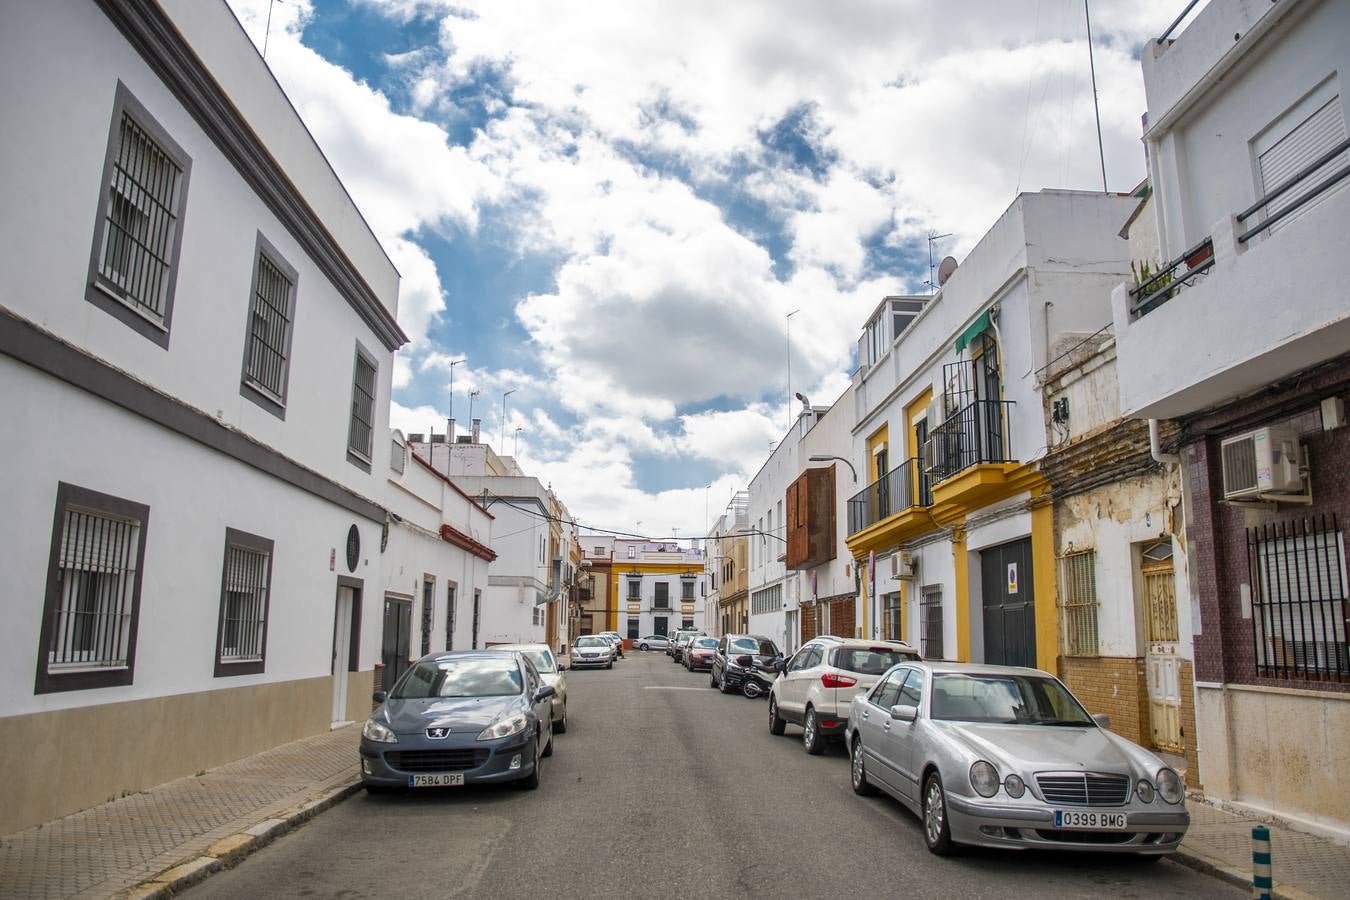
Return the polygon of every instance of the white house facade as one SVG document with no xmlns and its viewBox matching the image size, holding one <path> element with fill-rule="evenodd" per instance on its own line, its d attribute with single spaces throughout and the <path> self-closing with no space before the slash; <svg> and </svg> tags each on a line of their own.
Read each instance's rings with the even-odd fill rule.
<svg viewBox="0 0 1350 900">
<path fill-rule="evenodd" d="M 4 415 L 3 610 L 0 754 L 29 760 L 26 778 L 11 783 L 0 809 L 0 832 L 13 831 L 361 717 L 369 702 L 377 645 L 385 509 L 380 505 L 389 453 L 386 422 L 393 352 L 405 339 L 395 320 L 399 276 L 224 2 L 59 1 L 7 5 L 0 43 L 6 128 L 0 184 L 10 202 L 0 253 L 8 277 L 0 301 L 0 410 Z"/>
</svg>

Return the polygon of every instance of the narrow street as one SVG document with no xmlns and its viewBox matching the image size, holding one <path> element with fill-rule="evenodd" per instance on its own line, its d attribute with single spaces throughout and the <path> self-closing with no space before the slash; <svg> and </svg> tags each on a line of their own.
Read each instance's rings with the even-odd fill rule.
<svg viewBox="0 0 1350 900">
<path fill-rule="evenodd" d="M 926 852 L 916 820 L 889 798 L 856 798 L 849 789 L 847 759 L 840 747 L 817 759 L 802 752 L 795 726 L 783 738 L 770 737 L 763 721 L 767 704 L 709 690 L 707 674 L 689 674 L 658 652 L 631 654 L 612 670 L 568 672 L 569 732 L 558 737 L 539 790 L 478 789 L 373 797 L 361 793 L 187 894 L 195 900 L 249 896 L 345 897 L 571 897 L 691 896 L 755 898 L 912 895 L 922 897 L 1241 897 L 1243 892 L 1169 861 L 1150 863 L 1128 858 L 972 851 L 945 860 Z"/>
</svg>

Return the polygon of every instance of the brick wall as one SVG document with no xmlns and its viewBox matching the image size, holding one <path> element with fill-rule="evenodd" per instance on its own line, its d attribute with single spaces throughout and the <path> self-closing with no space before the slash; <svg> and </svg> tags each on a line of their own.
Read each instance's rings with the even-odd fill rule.
<svg viewBox="0 0 1350 900">
<path fill-rule="evenodd" d="M 830 629 L 830 634 L 841 637 L 850 638 L 855 637 L 855 601 L 852 597 L 831 602 L 829 615 Z"/>
<path fill-rule="evenodd" d="M 1202 788 L 1199 778 L 1199 770 L 1196 739 L 1197 731 L 1193 665 L 1189 662 L 1182 662 L 1179 681 L 1181 704 L 1180 714 L 1183 747 L 1187 765 L 1186 776 L 1186 785 L 1191 788 Z"/>
<path fill-rule="evenodd" d="M 1350 426 L 1323 432 L 1316 406 L 1321 397 L 1350 394 L 1350 358 L 1345 358 L 1289 385 L 1278 386 L 1186 422 L 1182 461 L 1187 468 L 1192 507 L 1187 533 L 1194 555 L 1191 578 L 1200 606 L 1199 632 L 1195 637 L 1195 677 L 1202 681 L 1350 691 L 1350 683 L 1298 676 L 1286 678 L 1258 674 L 1252 618 L 1242 615 L 1242 590 L 1251 578 L 1247 553 L 1247 528 L 1316 517 L 1335 515 L 1344 529 L 1350 518 Z M 1242 508 L 1222 503 L 1222 474 L 1220 450 L 1221 438 L 1269 424 L 1293 424 L 1298 430 L 1311 468 L 1312 506 L 1282 504 L 1274 510 Z"/>
<path fill-rule="evenodd" d="M 800 611 L 800 643 L 804 643 L 816 637 L 820 632 L 820 605 L 815 605 L 808 607 L 802 607 Z"/>
<path fill-rule="evenodd" d="M 1144 746 L 1150 746 L 1151 740 L 1145 663 L 1142 658 L 1096 657 L 1060 657 L 1060 667 L 1063 681 L 1084 704 L 1090 713 L 1110 715 L 1112 732 Z"/>
</svg>

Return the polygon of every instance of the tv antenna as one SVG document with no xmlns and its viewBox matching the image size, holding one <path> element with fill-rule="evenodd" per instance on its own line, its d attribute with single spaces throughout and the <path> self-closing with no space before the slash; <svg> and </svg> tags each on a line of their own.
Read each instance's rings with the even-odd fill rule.
<svg viewBox="0 0 1350 900">
<path fill-rule="evenodd" d="M 934 245 L 936 241 L 952 236 L 954 233 L 949 233 L 939 234 L 931 230 L 927 236 L 930 278 L 926 283 L 930 288 L 930 294 L 934 294 L 938 291 L 939 284 L 935 278 L 935 274 L 936 264 L 934 260 L 933 253 Z"/>
</svg>

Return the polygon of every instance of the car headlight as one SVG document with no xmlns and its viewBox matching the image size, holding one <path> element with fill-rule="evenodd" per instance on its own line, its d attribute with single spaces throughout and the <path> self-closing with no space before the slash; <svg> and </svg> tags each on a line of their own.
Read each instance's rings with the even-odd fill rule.
<svg viewBox="0 0 1350 900">
<path fill-rule="evenodd" d="M 970 771 L 970 779 L 972 787 L 980 796 L 988 798 L 993 796 L 997 793 L 999 786 L 999 780 L 997 771 L 991 763 L 981 760 L 972 765 Z"/>
<path fill-rule="evenodd" d="M 1019 776 L 1015 774 L 1011 774 L 1004 780 L 1004 789 L 1011 798 L 1016 799 L 1022 797 L 1025 792 L 1025 784 L 1023 779 Z"/>
<path fill-rule="evenodd" d="M 489 740 L 505 738 L 524 731 L 528 721 L 525 714 L 519 712 L 501 716 L 482 730 L 476 740 Z"/>
<path fill-rule="evenodd" d="M 1155 777 L 1155 785 L 1158 792 L 1165 802 L 1175 805 L 1181 803 L 1184 798 L 1184 785 L 1176 772 L 1169 768 L 1162 768 Z"/>
<path fill-rule="evenodd" d="M 1146 780 L 1140 780 L 1137 785 L 1136 789 L 1136 793 L 1140 801 L 1147 804 L 1153 802 L 1155 795 L 1155 790 L 1152 784 Z"/>
<path fill-rule="evenodd" d="M 397 738 L 390 728 L 370 717 L 364 725 L 362 733 L 364 738 L 374 742 L 387 743 L 397 743 Z"/>
</svg>

